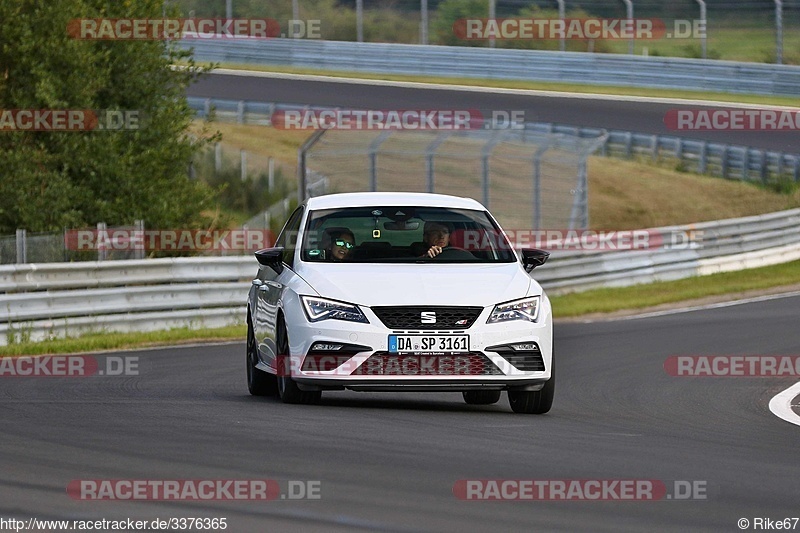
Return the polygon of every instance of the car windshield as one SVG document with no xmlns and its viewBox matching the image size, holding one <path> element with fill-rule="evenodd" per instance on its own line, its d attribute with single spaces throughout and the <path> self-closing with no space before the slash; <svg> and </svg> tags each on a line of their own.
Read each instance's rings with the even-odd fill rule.
<svg viewBox="0 0 800 533">
<path fill-rule="evenodd" d="M 485 211 L 449 208 L 402 206 L 374 206 L 318 210 L 310 212 L 304 233 L 301 260 L 312 262 L 346 262 L 412 263 L 416 262 L 477 263 L 514 262 L 516 258 L 502 232 Z M 433 258 L 428 253 L 431 246 L 439 246 Z"/>
</svg>

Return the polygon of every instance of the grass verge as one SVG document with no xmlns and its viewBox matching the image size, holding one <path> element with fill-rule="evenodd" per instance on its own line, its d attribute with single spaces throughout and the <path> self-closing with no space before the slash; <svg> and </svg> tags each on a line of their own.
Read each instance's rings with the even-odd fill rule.
<svg viewBox="0 0 800 533">
<path fill-rule="evenodd" d="M 734 272 L 722 273 L 673 281 L 637 285 L 621 288 L 605 288 L 550 297 L 556 318 L 576 317 L 592 313 L 609 313 L 622 310 L 641 309 L 666 304 L 696 300 L 703 298 L 724 295 L 734 295 L 746 292 L 800 284 L 800 260 L 788 263 Z"/>
<path fill-rule="evenodd" d="M 0 347 L 0 356 L 36 355 L 91 352 L 111 350 L 118 350 L 190 343 L 215 342 L 229 340 L 244 340 L 246 335 L 246 325 L 233 325 L 220 328 L 210 328 L 198 329 L 180 328 L 163 331 L 120 333 L 93 333 L 80 336 L 46 340 L 41 342 L 22 342 Z"/>
</svg>

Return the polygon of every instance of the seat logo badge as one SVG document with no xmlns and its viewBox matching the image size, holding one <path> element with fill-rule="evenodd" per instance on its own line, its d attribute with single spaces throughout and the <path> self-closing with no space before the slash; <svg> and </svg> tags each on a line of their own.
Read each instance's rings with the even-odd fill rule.
<svg viewBox="0 0 800 533">
<path fill-rule="evenodd" d="M 436 322 L 436 313 L 434 312 L 424 311 L 420 313 L 421 319 L 421 323 L 426 324 L 435 324 Z"/>
</svg>

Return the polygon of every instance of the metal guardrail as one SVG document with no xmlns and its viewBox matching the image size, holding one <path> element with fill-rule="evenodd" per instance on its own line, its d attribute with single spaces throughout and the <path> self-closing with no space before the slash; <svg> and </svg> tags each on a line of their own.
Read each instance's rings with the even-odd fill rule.
<svg viewBox="0 0 800 533">
<path fill-rule="evenodd" d="M 665 227 L 649 230 L 650 235 L 668 235 L 693 234 L 697 239 L 692 245 L 612 252 L 553 252 L 550 261 L 535 271 L 537 280 L 552 294 L 580 291 L 600 287 L 617 287 L 671 280 L 782 263 L 800 259 L 800 208 L 764 215 L 678 226 Z"/>
<path fill-rule="evenodd" d="M 537 132 L 563 134 L 580 137 L 595 138 L 607 133 L 606 138 L 600 149 L 600 155 L 623 158 L 644 157 L 657 161 L 664 158 L 672 158 L 679 162 L 686 171 L 731 179 L 767 183 L 784 179 L 800 183 L 800 155 L 769 151 L 742 146 L 687 139 L 674 136 L 646 134 L 619 130 L 605 130 L 547 123 L 525 123 L 525 130 Z M 217 118 L 249 124 L 270 125 L 270 117 L 277 111 L 300 108 L 318 110 L 331 109 L 318 106 L 304 106 L 295 104 L 242 101 L 188 97 L 189 104 L 202 118 L 216 114 Z"/>
<path fill-rule="evenodd" d="M 800 67 L 796 66 L 678 58 L 653 57 L 575 52 L 562 52 L 489 48 L 351 42 L 295 39 L 235 39 L 199 40 L 185 39 L 180 43 L 187 48 L 194 48 L 195 60 L 245 65 L 271 65 L 392 74 L 426 75 L 590 84 L 788 96 L 800 96 Z"/>
<path fill-rule="evenodd" d="M 244 322 L 249 281 L 258 267 L 250 255 L 218 258 L 191 258 L 93 262 L 66 264 L 33 264 L 0 266 L 0 332 L 0 346 L 24 339 L 39 340 L 51 337 L 98 331 L 146 331 L 176 327 L 214 327 Z M 535 277 L 551 295 L 600 287 L 617 287 L 769 265 L 800 259 L 800 208 L 765 215 L 648 230 L 653 235 L 692 233 L 701 238 L 683 249 L 667 248 L 607 252 L 597 251 L 554 251 L 550 261 L 535 271 Z"/>
</svg>

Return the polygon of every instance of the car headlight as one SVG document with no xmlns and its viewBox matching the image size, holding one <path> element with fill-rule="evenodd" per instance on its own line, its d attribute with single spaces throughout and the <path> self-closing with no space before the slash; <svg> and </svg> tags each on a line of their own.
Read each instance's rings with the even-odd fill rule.
<svg viewBox="0 0 800 533">
<path fill-rule="evenodd" d="M 370 323 L 358 306 L 342 302 L 315 297 L 307 296 L 301 296 L 305 312 L 310 322 L 315 322 L 330 319 L 367 323 Z"/>
<path fill-rule="evenodd" d="M 526 320 L 532 322 L 537 321 L 541 299 L 541 295 L 496 305 L 486 323 L 494 323 L 513 320 Z"/>
</svg>

